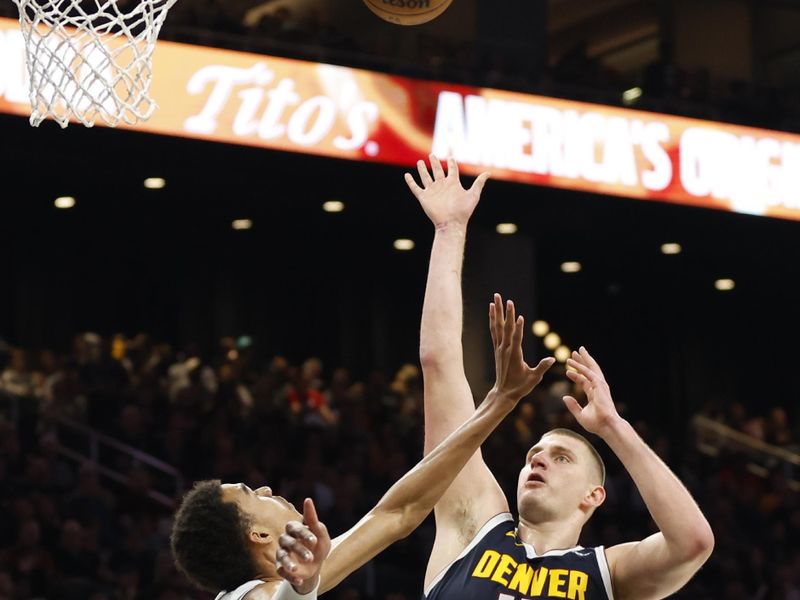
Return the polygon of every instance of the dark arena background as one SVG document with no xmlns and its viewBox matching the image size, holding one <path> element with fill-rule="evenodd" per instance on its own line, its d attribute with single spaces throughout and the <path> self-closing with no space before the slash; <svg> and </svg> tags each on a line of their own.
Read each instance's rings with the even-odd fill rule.
<svg viewBox="0 0 800 600">
<path fill-rule="evenodd" d="M 405 158 L 355 160 L 308 148 L 135 129 L 29 126 L 26 115 L 0 102 L 0 162 L 3 178 L 0 237 L 0 598 L 121 600 L 203 598 L 174 569 L 168 541 L 172 512 L 192 480 L 211 478 L 272 486 L 297 505 L 311 495 L 334 536 L 351 527 L 422 454 L 422 386 L 419 359 L 419 323 L 433 229 L 403 181 L 403 172 L 417 172 Z M 690 489 L 714 529 L 716 550 L 700 572 L 675 599 L 794 600 L 800 597 L 800 318 L 800 187 L 795 180 L 782 214 L 725 203 L 663 201 L 609 189 L 506 176 L 510 169 L 489 181 L 471 223 L 464 266 L 465 363 L 475 397 L 482 399 L 495 373 L 485 315 L 493 291 L 515 299 L 529 325 L 525 347 L 530 361 L 585 344 L 603 366 L 621 412 Z M 800 3 L 793 0 L 458 0 L 443 15 L 425 26 L 401 27 L 382 22 L 358 0 L 179 0 L 167 18 L 160 40 L 354 68 L 458 91 L 486 89 L 520 92 L 519 98 L 577 101 L 620 115 L 670 115 L 761 139 L 779 135 L 787 172 L 800 149 Z M 571 386 L 561 362 L 486 442 L 483 455 L 512 500 L 525 452 L 547 428 L 578 426 L 560 402 Z M 431 519 L 407 539 L 391 547 L 326 596 L 343 600 L 411 600 L 419 596 L 434 529 Z M 608 501 L 584 530 L 583 545 L 639 540 L 655 530 L 645 506 L 621 465 L 600 441 L 609 472 Z M 764 171 L 711 149 L 723 174 L 745 186 Z M 10 52 L 16 7 L 2 0 L 0 52 Z M 461 173 L 466 185 L 482 168 L 477 164 Z M 156 66 L 155 77 L 170 81 L 179 76 Z M 56 208 L 56 198 L 73 197 L 71 208 Z M 5 73 L 0 94 L 9 94 L 12 76 Z M 398 251 L 395 240 L 411 240 L 414 248 Z"/>
</svg>

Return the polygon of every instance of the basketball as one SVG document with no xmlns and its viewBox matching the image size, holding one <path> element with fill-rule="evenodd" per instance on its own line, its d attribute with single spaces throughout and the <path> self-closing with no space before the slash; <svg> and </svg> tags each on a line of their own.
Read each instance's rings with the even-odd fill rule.
<svg viewBox="0 0 800 600">
<path fill-rule="evenodd" d="M 451 4 L 453 0 L 363 0 L 370 10 L 384 20 L 394 24 L 409 26 L 422 24 L 431 21 L 443 13 Z"/>
</svg>

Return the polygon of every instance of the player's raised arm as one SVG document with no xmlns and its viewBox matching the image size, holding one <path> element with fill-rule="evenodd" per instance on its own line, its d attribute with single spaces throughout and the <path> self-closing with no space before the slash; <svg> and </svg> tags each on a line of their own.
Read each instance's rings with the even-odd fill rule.
<svg viewBox="0 0 800 600">
<path fill-rule="evenodd" d="M 480 445 L 509 412 L 540 382 L 544 373 L 553 363 L 555 359 L 547 359 L 535 368 L 529 367 L 524 361 L 521 344 L 524 330 L 524 319 L 514 317 L 513 303 L 509 303 L 508 315 L 504 314 L 501 304 L 493 303 L 490 308 L 490 326 L 494 345 L 496 368 L 496 383 L 479 407 L 459 427 L 391 488 L 371 511 L 350 530 L 334 540 L 332 550 L 323 564 L 320 579 L 320 593 L 329 590 L 392 543 L 406 536 L 424 520 Z M 301 554 L 288 557 L 297 567 Z M 294 540 L 285 540 L 290 546 L 281 546 L 288 550 L 296 544 Z M 298 544 L 301 553 L 307 549 Z M 299 581 L 293 580 L 293 584 L 300 585 Z M 292 572 L 283 570 L 291 577 Z"/>
<path fill-rule="evenodd" d="M 465 190 L 460 183 L 457 163 L 452 158 L 448 160 L 448 171 L 446 176 L 437 157 L 430 155 L 430 173 L 423 160 L 418 162 L 420 186 L 409 173 L 405 175 L 406 182 L 435 228 L 421 321 L 420 354 L 424 386 L 424 420 L 425 426 L 424 453 L 429 452 L 474 412 L 474 399 L 464 372 L 462 344 L 462 302 L 461 275 L 468 222 L 478 202 L 488 174 L 479 175 L 470 189 Z M 459 554 L 482 525 L 494 515 L 508 511 L 508 504 L 499 486 L 477 451 L 436 507 L 436 537 L 425 579 L 426 583 Z"/>
<path fill-rule="evenodd" d="M 435 228 L 421 322 L 420 357 L 424 378 L 425 434 L 425 453 L 429 452 L 469 417 L 475 409 L 474 400 L 464 372 L 462 345 L 462 305 L 461 276 L 468 221 L 479 201 L 488 173 L 480 175 L 468 191 L 461 186 L 457 163 L 453 158 L 448 160 L 448 171 L 446 176 L 436 155 L 430 155 L 430 173 L 424 161 L 418 161 L 420 186 L 409 173 L 405 175 L 407 184 Z"/>
<path fill-rule="evenodd" d="M 585 349 L 581 347 L 580 352 L 575 352 L 567 364 L 575 371 L 567 371 L 571 380 L 582 382 L 589 402 L 582 408 L 573 397 L 564 397 L 565 404 L 581 426 L 602 438 L 614 452 L 630 474 L 660 531 L 641 541 L 623 544 L 609 548 L 607 554 L 616 600 L 647 600 L 664 598 L 681 588 L 699 569 L 711 554 L 714 544 L 714 536 L 709 524 L 688 491 L 681 482 L 616 411 L 608 385 L 598 364 Z"/>
</svg>

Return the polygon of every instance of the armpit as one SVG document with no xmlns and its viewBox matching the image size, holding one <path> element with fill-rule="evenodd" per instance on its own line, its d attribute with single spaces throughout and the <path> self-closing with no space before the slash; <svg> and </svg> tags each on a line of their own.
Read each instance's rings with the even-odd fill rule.
<svg viewBox="0 0 800 600">
<path fill-rule="evenodd" d="M 475 518 L 474 508 L 474 504 L 472 500 L 461 500 L 453 512 L 453 517 L 454 521 L 457 525 L 457 529 L 459 542 L 465 546 L 469 545 L 478 533 L 480 526 Z"/>
</svg>

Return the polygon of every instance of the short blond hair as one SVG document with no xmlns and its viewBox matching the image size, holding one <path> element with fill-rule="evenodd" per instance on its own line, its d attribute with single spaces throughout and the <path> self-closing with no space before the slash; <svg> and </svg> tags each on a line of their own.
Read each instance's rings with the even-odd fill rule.
<svg viewBox="0 0 800 600">
<path fill-rule="evenodd" d="M 545 433 L 541 436 L 543 438 L 549 435 L 561 435 L 575 439 L 583 443 L 589 450 L 595 469 L 595 473 L 599 478 L 601 486 L 605 484 L 606 474 L 606 469 L 602 458 L 592 444 L 581 434 L 569 429 L 563 428 L 556 428 Z"/>
</svg>

